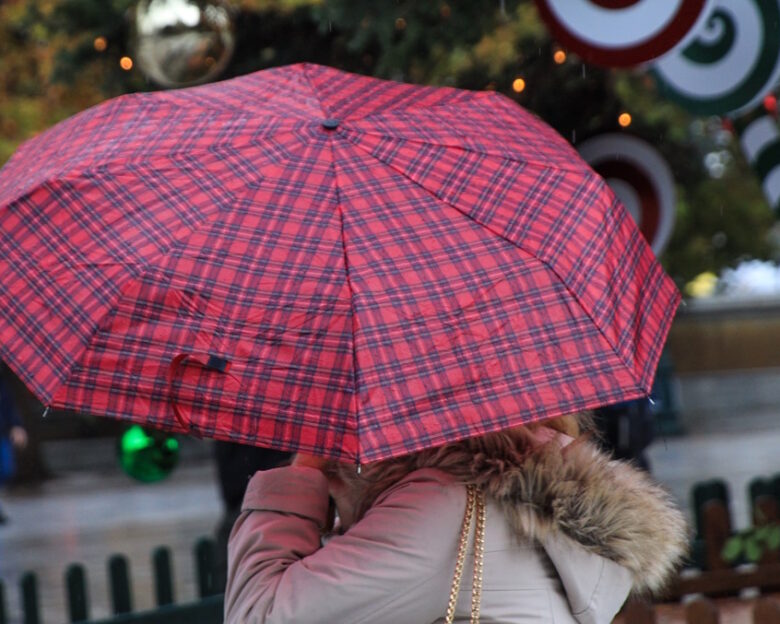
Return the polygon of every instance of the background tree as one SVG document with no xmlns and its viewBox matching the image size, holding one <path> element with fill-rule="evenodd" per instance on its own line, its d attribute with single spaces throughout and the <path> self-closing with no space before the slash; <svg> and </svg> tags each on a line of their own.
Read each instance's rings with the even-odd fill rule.
<svg viewBox="0 0 780 624">
<path fill-rule="evenodd" d="M 696 119 L 658 94 L 652 79 L 640 72 L 602 69 L 584 64 L 572 53 L 562 57 L 530 1 L 482 2 L 375 2 L 368 0 L 244 0 L 236 5 L 236 50 L 223 78 L 293 62 L 306 61 L 326 64 L 361 73 L 410 82 L 502 91 L 540 116 L 575 144 L 595 134 L 621 130 L 616 119 L 621 112 L 628 111 L 634 120 L 628 130 L 655 145 L 671 165 L 678 189 L 677 225 L 663 262 L 680 285 L 703 270 L 717 271 L 744 258 L 770 258 L 775 251 L 770 233 L 775 221 L 754 178 L 729 134 L 710 121 Z M 133 55 L 129 19 L 134 0 L 17 0 L 0 6 L 0 163 L 4 162 L 22 140 L 90 105 L 125 92 L 157 89 L 136 67 L 126 72 L 120 66 L 120 57 Z M 714 176 L 702 165 L 708 154 L 717 154 L 727 162 Z"/>
</svg>

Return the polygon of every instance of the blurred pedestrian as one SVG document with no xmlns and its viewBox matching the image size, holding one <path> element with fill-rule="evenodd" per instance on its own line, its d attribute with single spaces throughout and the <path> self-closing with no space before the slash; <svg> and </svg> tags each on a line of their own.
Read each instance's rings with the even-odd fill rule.
<svg viewBox="0 0 780 624">
<path fill-rule="evenodd" d="M 479 621 L 502 623 L 598 623 L 611 621 L 630 591 L 655 591 L 664 584 L 683 555 L 687 541 L 684 518 L 667 494 L 631 464 L 612 460 L 581 434 L 581 418 L 571 416 L 472 438 L 393 459 L 365 465 L 358 475 L 354 466 L 299 454 L 289 466 L 258 473 L 251 481 L 229 543 L 229 575 L 225 598 L 226 623 L 425 623 Z M 339 533 L 321 545 L 320 537 L 328 518 L 329 494 L 333 497 L 342 526 Z M 474 515 L 475 530 L 469 530 Z"/>
<path fill-rule="evenodd" d="M 2 376 L 2 370 L 0 367 L 0 485 L 4 484 L 12 478 L 15 472 L 15 450 L 25 448 L 28 441 L 27 433 L 22 424 L 12 395 Z M 9 520 L 0 505 L 0 524 L 4 524 Z"/>
<path fill-rule="evenodd" d="M 594 418 L 603 447 L 617 459 L 632 461 L 637 466 L 649 472 L 650 464 L 645 452 L 655 437 L 655 418 L 647 399 L 643 398 L 602 407 L 594 411 Z"/>
</svg>

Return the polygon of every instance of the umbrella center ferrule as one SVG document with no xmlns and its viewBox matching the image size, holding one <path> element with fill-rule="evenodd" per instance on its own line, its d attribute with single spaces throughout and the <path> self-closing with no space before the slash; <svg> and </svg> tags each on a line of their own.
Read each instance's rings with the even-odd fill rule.
<svg viewBox="0 0 780 624">
<path fill-rule="evenodd" d="M 331 118 L 329 118 L 322 121 L 321 124 L 322 127 L 327 130 L 335 130 L 340 125 L 340 120 Z"/>
</svg>

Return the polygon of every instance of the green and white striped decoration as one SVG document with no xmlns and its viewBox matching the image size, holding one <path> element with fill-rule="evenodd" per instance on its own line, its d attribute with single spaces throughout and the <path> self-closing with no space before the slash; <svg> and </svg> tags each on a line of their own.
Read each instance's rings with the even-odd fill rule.
<svg viewBox="0 0 780 624">
<path fill-rule="evenodd" d="M 780 216 L 780 131 L 776 120 L 768 115 L 758 113 L 735 121 L 735 127 L 738 133 L 742 150 L 746 158 L 758 176 L 764 193 L 772 209 Z"/>
<path fill-rule="evenodd" d="M 780 80 L 780 0 L 715 0 L 710 15 L 701 23 L 693 41 L 662 56 L 654 64 L 652 70 L 662 92 L 694 113 L 706 115 L 737 114 L 753 110 Z"/>
</svg>

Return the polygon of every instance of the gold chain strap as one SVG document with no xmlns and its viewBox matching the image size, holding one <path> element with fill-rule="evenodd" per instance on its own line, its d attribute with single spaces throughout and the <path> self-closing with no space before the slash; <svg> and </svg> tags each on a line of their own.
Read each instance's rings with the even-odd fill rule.
<svg viewBox="0 0 780 624">
<path fill-rule="evenodd" d="M 446 624 L 452 624 L 454 620 L 455 609 L 459 592 L 471 524 L 476 510 L 477 520 L 475 531 L 475 544 L 474 567 L 471 608 L 471 624 L 478 624 L 479 620 L 483 575 L 483 564 L 486 511 L 484 493 L 480 491 L 473 485 L 467 485 L 467 504 L 461 528 L 459 544 L 454 575 L 450 593 L 445 621 Z"/>
<path fill-rule="evenodd" d="M 486 514 L 485 497 L 483 491 L 477 491 L 476 496 L 476 514 L 477 514 L 475 534 L 475 547 L 472 589 L 471 614 L 471 624 L 478 624 L 479 622 L 483 575 L 483 564 L 485 541 L 485 532 Z"/>
</svg>

